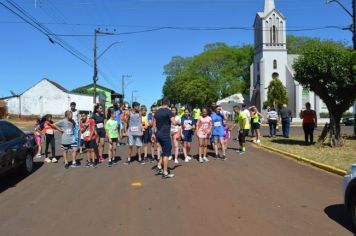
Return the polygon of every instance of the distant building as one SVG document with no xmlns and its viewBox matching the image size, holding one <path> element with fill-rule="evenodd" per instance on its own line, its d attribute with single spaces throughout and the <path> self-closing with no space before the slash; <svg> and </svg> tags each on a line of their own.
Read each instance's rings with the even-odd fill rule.
<svg viewBox="0 0 356 236">
<path fill-rule="evenodd" d="M 9 115 L 30 116 L 42 116 L 46 114 L 50 114 L 61 117 L 64 116 L 64 112 L 69 109 L 71 102 L 76 102 L 78 110 L 88 111 L 92 111 L 94 106 L 93 101 L 93 97 L 91 96 L 73 93 L 69 91 L 57 83 L 48 79 L 44 79 L 39 82 L 24 92 L 18 95 L 14 95 L 9 97 L 1 98 L 0 99 L 6 102 Z"/>
<path fill-rule="evenodd" d="M 260 111 L 267 112 L 263 109 L 263 104 L 267 99 L 268 86 L 273 79 L 279 79 L 285 87 L 288 93 L 289 102 L 288 106 L 292 111 L 294 117 L 299 116 L 300 110 L 305 109 L 305 103 L 310 102 L 312 106 L 316 111 L 319 117 L 321 112 L 328 112 L 326 105 L 323 102 L 315 93 L 304 87 L 295 80 L 295 72 L 293 68 L 294 62 L 298 59 L 299 55 L 295 55 L 287 54 L 286 19 L 282 13 L 276 9 L 274 0 L 265 0 L 264 12 L 258 12 L 255 19 L 254 26 L 255 31 L 254 54 L 253 64 L 251 66 L 251 85 L 250 90 L 251 104 L 256 105 Z M 353 111 L 351 107 L 349 111 Z"/>
<path fill-rule="evenodd" d="M 96 92 L 97 94 L 101 94 L 105 96 L 105 104 L 102 104 L 107 108 L 111 107 L 113 104 L 113 102 L 118 102 L 122 99 L 122 95 L 117 93 L 113 90 L 97 84 L 96 87 Z M 72 92 L 82 94 L 93 95 L 94 93 L 94 85 L 92 84 L 88 84 L 90 85 L 83 86 L 72 90 Z"/>
</svg>

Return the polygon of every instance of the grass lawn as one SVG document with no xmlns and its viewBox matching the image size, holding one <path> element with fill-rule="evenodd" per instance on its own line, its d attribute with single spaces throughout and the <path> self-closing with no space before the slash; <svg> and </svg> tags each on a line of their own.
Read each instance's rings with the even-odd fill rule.
<svg viewBox="0 0 356 236">
<path fill-rule="evenodd" d="M 318 145 L 306 146 L 304 144 L 304 136 L 293 136 L 287 139 L 281 137 L 271 138 L 263 138 L 262 143 L 263 144 L 271 147 L 277 149 L 303 157 L 325 164 L 333 166 L 344 170 L 348 170 L 351 165 L 356 163 L 356 137 L 349 137 L 344 139 L 344 147 L 333 148 L 326 146 L 319 147 Z"/>
</svg>

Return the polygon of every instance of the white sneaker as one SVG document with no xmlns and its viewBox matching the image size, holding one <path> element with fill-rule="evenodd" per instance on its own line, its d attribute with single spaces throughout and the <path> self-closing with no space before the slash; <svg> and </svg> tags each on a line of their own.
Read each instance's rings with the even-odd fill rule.
<svg viewBox="0 0 356 236">
<path fill-rule="evenodd" d="M 57 163 L 59 161 L 55 158 L 53 158 L 51 162 L 53 163 Z"/>
<path fill-rule="evenodd" d="M 260 140 L 256 140 L 256 143 L 260 143 Z"/>
<path fill-rule="evenodd" d="M 175 161 L 174 159 L 174 163 L 177 164 L 180 162 L 176 159 Z"/>
<path fill-rule="evenodd" d="M 202 157 L 199 157 L 199 162 L 202 163 L 204 162 Z"/>
<path fill-rule="evenodd" d="M 207 157 L 203 157 L 203 161 L 206 162 L 210 161 L 209 160 Z"/>
<path fill-rule="evenodd" d="M 185 162 L 187 162 L 187 163 L 191 160 L 188 158 L 189 157 L 185 158 Z"/>
<path fill-rule="evenodd" d="M 189 161 L 192 160 L 192 157 L 188 156 L 187 157 L 187 158 Z"/>
<path fill-rule="evenodd" d="M 174 158 L 172 156 L 169 156 L 168 160 L 170 161 Z"/>
<path fill-rule="evenodd" d="M 51 163 L 51 160 L 49 158 L 45 158 L 44 161 L 44 162 Z"/>
</svg>

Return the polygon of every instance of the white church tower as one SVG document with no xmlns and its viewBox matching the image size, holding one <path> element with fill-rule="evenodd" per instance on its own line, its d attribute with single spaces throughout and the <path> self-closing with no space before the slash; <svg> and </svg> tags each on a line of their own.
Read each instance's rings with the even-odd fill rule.
<svg viewBox="0 0 356 236">
<path fill-rule="evenodd" d="M 259 110 L 262 110 L 263 102 L 267 100 L 267 87 L 273 78 L 278 78 L 287 88 L 287 81 L 286 77 L 288 60 L 287 56 L 286 37 L 286 18 L 276 9 L 274 0 L 265 0 L 264 12 L 258 12 L 255 19 L 254 26 L 254 35 L 255 41 L 253 65 L 251 67 L 251 102 L 257 106 Z"/>
</svg>

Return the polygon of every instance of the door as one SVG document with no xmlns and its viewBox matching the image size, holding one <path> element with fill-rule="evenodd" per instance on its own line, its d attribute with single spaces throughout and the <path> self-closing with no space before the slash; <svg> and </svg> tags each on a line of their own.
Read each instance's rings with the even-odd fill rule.
<svg viewBox="0 0 356 236">
<path fill-rule="evenodd" d="M 1 130 L 1 125 L 0 127 L 0 174 L 1 174 L 7 171 L 11 166 L 8 165 L 10 158 L 10 153 L 7 151 L 6 142 Z"/>
</svg>

